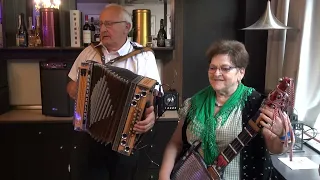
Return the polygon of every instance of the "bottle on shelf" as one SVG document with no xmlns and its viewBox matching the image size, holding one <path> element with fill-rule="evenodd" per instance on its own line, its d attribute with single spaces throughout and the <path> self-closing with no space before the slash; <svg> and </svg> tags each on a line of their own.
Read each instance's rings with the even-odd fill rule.
<svg viewBox="0 0 320 180">
<path fill-rule="evenodd" d="M 94 35 L 94 42 L 100 42 L 100 30 L 98 26 L 96 29 L 96 31 Z"/>
<path fill-rule="evenodd" d="M 4 47 L 3 43 L 4 45 L 3 37 L 3 33 L 2 22 L 2 18 L 0 15 L 0 48 L 3 48 Z M 1 9 L 1 5 L 0 7 Z"/>
<path fill-rule="evenodd" d="M 18 31 L 19 41 L 19 46 L 22 47 L 28 47 L 28 34 L 24 19 L 24 15 L 22 12 L 20 15 L 21 22 L 20 20 L 21 23 L 19 27 L 19 33 Z"/>
<path fill-rule="evenodd" d="M 90 26 L 88 20 L 88 15 L 85 15 L 85 24 L 84 24 L 82 29 L 83 31 L 83 43 L 84 47 L 86 47 L 90 45 L 91 41 L 91 33 Z"/>
<path fill-rule="evenodd" d="M 36 21 L 35 36 L 35 46 L 37 47 L 42 46 L 42 41 L 40 36 L 41 34 L 40 20 L 40 16 L 38 14 L 36 17 Z"/>
<path fill-rule="evenodd" d="M 157 46 L 160 47 L 165 47 L 165 39 L 167 39 L 167 35 L 165 30 L 164 27 L 164 19 L 161 19 L 160 22 L 160 28 L 157 35 Z"/>
<path fill-rule="evenodd" d="M 96 30 L 94 23 L 94 19 L 95 18 L 91 17 L 90 29 L 91 33 L 91 42 L 95 42 L 95 37 L 94 37 Z"/>
<path fill-rule="evenodd" d="M 29 15 L 28 22 L 28 47 L 34 47 L 35 45 L 35 37 L 33 25 L 32 21 L 32 17 L 30 16 Z"/>
<path fill-rule="evenodd" d="M 21 16 L 19 13 L 18 18 L 17 28 L 16 35 L 16 46 L 20 46 L 20 32 L 21 20 Z"/>
</svg>

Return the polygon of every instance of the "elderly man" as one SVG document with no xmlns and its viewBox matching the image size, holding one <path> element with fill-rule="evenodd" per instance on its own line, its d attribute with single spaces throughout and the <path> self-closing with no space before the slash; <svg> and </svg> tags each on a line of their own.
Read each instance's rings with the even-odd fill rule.
<svg viewBox="0 0 320 180">
<path fill-rule="evenodd" d="M 133 179 L 137 163 L 137 153 L 128 157 L 111 150 L 111 146 L 110 144 L 106 146 L 96 142 L 86 133 L 81 132 L 77 132 L 76 136 L 77 142 L 77 148 L 71 153 L 71 175 L 73 180 L 129 180 Z M 130 15 L 121 5 L 111 4 L 104 8 L 100 15 L 100 42 L 97 46 L 93 47 L 90 46 L 85 48 L 76 59 L 69 74 L 71 80 L 67 86 L 67 91 L 72 98 L 75 98 L 76 93 L 77 69 L 82 62 L 89 60 L 101 61 L 99 54 L 93 48 L 101 48 L 104 55 L 106 63 L 110 60 L 116 57 L 125 55 L 133 51 L 135 46 L 142 46 L 140 45 L 129 41 L 127 37 L 132 27 L 132 20 Z M 113 65 L 119 67 L 128 69 L 137 74 L 155 79 L 160 83 L 160 78 L 157 67 L 155 58 L 152 52 L 144 52 L 126 60 L 114 63 Z M 155 120 L 154 107 L 152 106 L 145 110 L 145 119 L 139 122 L 134 126 L 134 130 L 139 133 L 144 133 L 150 130 L 154 124 Z"/>
</svg>

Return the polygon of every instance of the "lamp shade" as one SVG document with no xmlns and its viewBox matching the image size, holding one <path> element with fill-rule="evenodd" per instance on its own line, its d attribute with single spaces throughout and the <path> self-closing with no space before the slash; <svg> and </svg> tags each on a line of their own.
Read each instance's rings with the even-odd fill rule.
<svg viewBox="0 0 320 180">
<path fill-rule="evenodd" d="M 259 20 L 250 26 L 242 29 L 243 30 L 264 30 L 281 29 L 292 29 L 292 27 L 289 27 L 280 22 L 276 17 L 272 14 L 270 6 L 270 1 L 267 2 L 267 7 L 263 15 L 264 16 L 261 16 Z"/>
</svg>

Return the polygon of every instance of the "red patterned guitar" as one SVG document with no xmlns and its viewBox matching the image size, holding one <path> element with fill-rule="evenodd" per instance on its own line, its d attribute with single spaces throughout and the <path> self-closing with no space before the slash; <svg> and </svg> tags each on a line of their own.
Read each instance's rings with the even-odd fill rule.
<svg viewBox="0 0 320 180">
<path fill-rule="evenodd" d="M 275 122 L 277 115 L 283 120 L 283 124 L 285 128 L 285 134 L 291 135 L 289 136 L 291 137 L 285 136 L 285 142 L 287 146 L 291 139 L 291 148 L 290 159 L 292 159 L 292 146 L 294 143 L 294 136 L 289 118 L 284 113 L 292 110 L 294 103 L 294 86 L 293 79 L 286 77 L 280 79 L 276 89 L 269 93 L 267 97 L 264 100 L 261 106 L 268 106 L 274 109 L 274 115 L 273 119 Z M 212 179 L 217 180 L 221 179 L 221 177 L 225 168 L 241 151 L 262 129 L 260 122 L 263 119 L 259 116 L 260 112 L 256 112 L 256 117 L 254 117 L 250 120 L 248 124 L 238 136 L 231 142 L 227 148 L 220 153 L 214 162 L 215 163 L 207 168 L 207 169 Z"/>
</svg>

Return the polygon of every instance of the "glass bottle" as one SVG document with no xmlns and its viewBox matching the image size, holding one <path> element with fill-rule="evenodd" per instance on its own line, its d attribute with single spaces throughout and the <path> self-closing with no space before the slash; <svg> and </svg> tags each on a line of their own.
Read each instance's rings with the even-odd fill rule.
<svg viewBox="0 0 320 180">
<path fill-rule="evenodd" d="M 160 22 L 160 28 L 157 35 L 157 46 L 160 47 L 165 47 L 165 39 L 167 39 L 167 35 L 165 30 L 164 27 L 164 19 L 161 19 Z"/>
<path fill-rule="evenodd" d="M 28 47 L 28 34 L 26 26 L 24 19 L 24 15 L 23 13 L 19 14 L 21 15 L 21 24 L 19 28 L 19 46 L 22 47 Z"/>
</svg>

